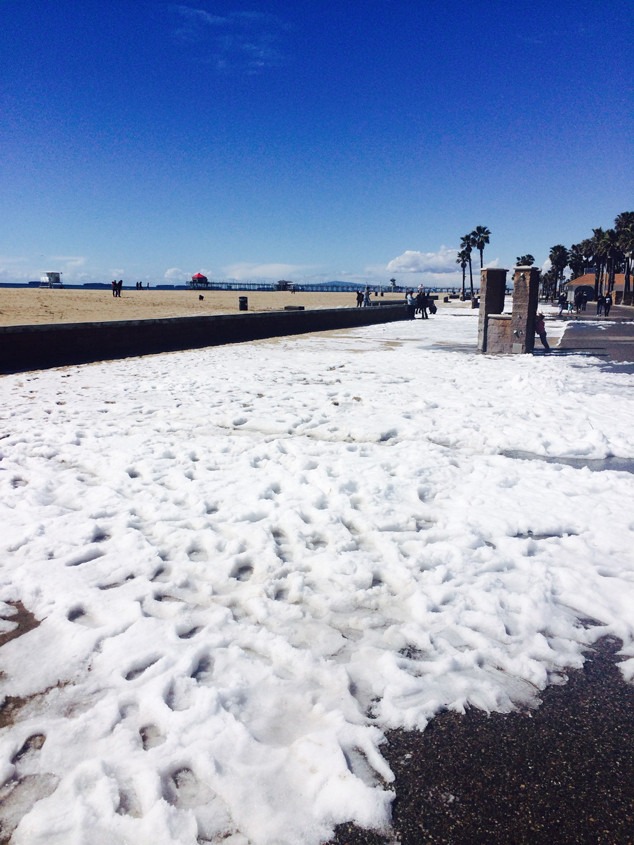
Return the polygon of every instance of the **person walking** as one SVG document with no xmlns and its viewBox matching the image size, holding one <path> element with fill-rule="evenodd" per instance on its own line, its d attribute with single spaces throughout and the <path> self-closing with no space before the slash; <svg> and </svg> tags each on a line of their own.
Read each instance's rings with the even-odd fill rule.
<svg viewBox="0 0 634 845">
<path fill-rule="evenodd" d="M 612 304 L 612 297 L 610 292 L 604 298 L 604 313 L 606 317 L 608 317 Z"/>
<path fill-rule="evenodd" d="M 597 295 L 596 312 L 597 316 L 599 316 L 603 313 L 605 305 L 605 297 L 601 294 Z"/>
</svg>

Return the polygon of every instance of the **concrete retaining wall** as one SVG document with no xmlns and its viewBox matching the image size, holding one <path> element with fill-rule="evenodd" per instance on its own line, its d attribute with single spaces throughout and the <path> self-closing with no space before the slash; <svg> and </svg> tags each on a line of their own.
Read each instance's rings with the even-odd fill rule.
<svg viewBox="0 0 634 845">
<path fill-rule="evenodd" d="M 289 335 L 347 328 L 404 320 L 407 314 L 403 305 L 381 305 L 377 307 L 325 309 L 301 311 L 285 311 L 129 321 L 0 327 L 0 372 L 5 373 L 114 359 Z"/>
</svg>

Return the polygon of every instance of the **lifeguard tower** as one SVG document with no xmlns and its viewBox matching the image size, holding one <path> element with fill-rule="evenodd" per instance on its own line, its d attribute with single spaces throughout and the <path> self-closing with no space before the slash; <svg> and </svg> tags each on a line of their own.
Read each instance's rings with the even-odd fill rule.
<svg viewBox="0 0 634 845">
<path fill-rule="evenodd" d="M 63 287 L 61 278 L 62 272 L 50 271 L 45 273 L 41 276 L 40 283 L 40 287 L 47 288 L 59 288 Z"/>
</svg>

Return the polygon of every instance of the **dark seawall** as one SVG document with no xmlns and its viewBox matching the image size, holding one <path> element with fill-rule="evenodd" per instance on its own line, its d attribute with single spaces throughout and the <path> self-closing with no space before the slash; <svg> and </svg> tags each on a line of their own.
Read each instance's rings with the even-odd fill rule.
<svg viewBox="0 0 634 845">
<path fill-rule="evenodd" d="M 9 373 L 182 350 L 291 335 L 379 324 L 406 319 L 404 305 L 382 305 L 374 307 L 301 310 L 231 314 L 202 317 L 191 317 L 122 321 L 0 327 L 0 372 Z"/>
</svg>

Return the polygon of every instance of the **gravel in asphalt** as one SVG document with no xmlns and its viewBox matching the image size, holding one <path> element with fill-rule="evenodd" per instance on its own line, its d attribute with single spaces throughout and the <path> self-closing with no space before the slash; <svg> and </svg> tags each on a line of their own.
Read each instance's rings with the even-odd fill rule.
<svg viewBox="0 0 634 845">
<path fill-rule="evenodd" d="M 434 719 L 424 732 L 389 731 L 386 756 L 396 777 L 392 832 L 382 835 L 345 825 L 340 827 L 330 845 L 492 845 L 626 845 L 634 842 L 634 686 L 625 682 L 616 665 L 619 642 L 605 637 L 589 654 L 583 669 L 571 671 L 566 684 L 546 688 L 539 709 L 511 714 L 487 714 L 473 709 L 462 715 L 446 712 Z"/>
</svg>

